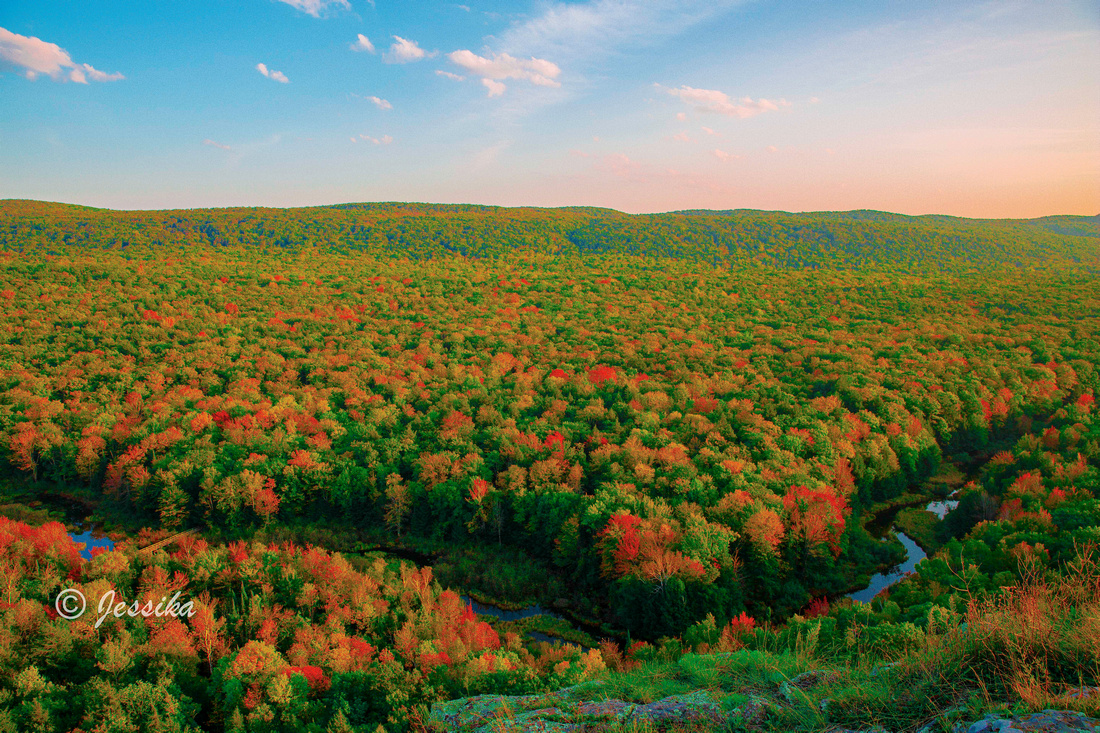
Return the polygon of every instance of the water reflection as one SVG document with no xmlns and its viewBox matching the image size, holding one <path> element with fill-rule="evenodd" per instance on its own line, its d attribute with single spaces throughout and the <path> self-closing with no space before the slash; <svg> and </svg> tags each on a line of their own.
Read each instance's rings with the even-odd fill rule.
<svg viewBox="0 0 1100 733">
<path fill-rule="evenodd" d="M 945 517 L 947 513 L 953 510 L 958 506 L 959 502 L 958 500 L 944 500 L 940 501 L 935 501 L 928 504 L 926 510 L 936 514 L 941 520 Z"/>
<path fill-rule="evenodd" d="M 77 531 L 68 533 L 73 541 L 79 543 L 84 543 L 85 547 L 80 552 L 82 557 L 89 561 L 92 557 L 92 549 L 96 548 L 113 549 L 114 543 L 102 530 L 98 524 L 77 524 Z"/>
</svg>

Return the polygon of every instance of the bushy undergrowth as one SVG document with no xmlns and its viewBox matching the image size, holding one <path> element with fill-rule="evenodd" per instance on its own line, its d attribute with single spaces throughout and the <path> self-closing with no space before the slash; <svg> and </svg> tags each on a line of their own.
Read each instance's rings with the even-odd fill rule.
<svg viewBox="0 0 1100 733">
<path fill-rule="evenodd" d="M 1100 697 L 1079 694 L 1082 687 L 1100 685 L 1100 568 L 1095 547 L 1083 547 L 1062 574 L 1045 573 L 1033 566 L 1024 568 L 1021 584 L 952 604 L 950 609 L 930 614 L 921 628 L 912 624 L 905 644 L 888 645 L 866 633 L 844 632 L 842 644 L 835 639 L 836 619 L 873 610 L 864 604 L 832 609 L 829 615 L 812 619 L 798 618 L 782 629 L 743 629 L 739 635 L 708 646 L 700 629 L 686 635 L 711 654 L 683 653 L 678 639 L 654 647 L 643 646 L 624 656 L 606 647 L 602 650 L 608 667 L 600 687 L 587 687 L 583 694 L 592 698 L 613 698 L 642 703 L 705 688 L 725 697 L 730 708 L 738 708 L 751 699 L 766 700 L 767 715 L 757 728 L 776 731 L 823 730 L 837 726 L 865 729 L 878 724 L 890 730 L 912 730 L 937 721 L 945 731 L 958 721 L 978 719 L 988 712 L 1031 712 L 1052 708 L 1073 710 L 1100 716 Z M 806 672 L 815 672 L 811 684 L 799 684 Z"/>
</svg>

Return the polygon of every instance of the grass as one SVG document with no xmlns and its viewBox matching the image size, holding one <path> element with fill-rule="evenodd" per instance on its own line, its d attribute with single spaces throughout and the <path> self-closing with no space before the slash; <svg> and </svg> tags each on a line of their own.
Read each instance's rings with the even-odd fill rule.
<svg viewBox="0 0 1100 733">
<path fill-rule="evenodd" d="M 820 731 L 840 726 L 866 730 L 878 725 L 890 730 L 915 730 L 932 723 L 932 730 L 949 731 L 955 724 L 973 722 L 992 712 L 1004 716 L 1051 709 L 1071 710 L 1100 718 L 1100 696 L 1071 697 L 1073 689 L 1100 684 L 1100 565 L 1095 548 L 1086 547 L 1063 574 L 1052 574 L 1036 564 L 1026 569 L 1023 583 L 995 594 L 966 601 L 958 623 L 929 623 L 920 645 L 890 665 L 885 660 L 859 655 L 856 661 L 827 661 L 815 655 L 813 648 L 752 650 L 743 649 L 727 654 L 685 654 L 677 660 L 651 661 L 631 669 L 605 672 L 599 685 L 587 685 L 578 690 L 578 696 L 589 700 L 616 699 L 643 704 L 704 689 L 713 692 L 730 711 L 754 699 L 767 701 L 765 719 L 752 722 L 733 716 L 728 730 L 787 731 Z M 810 669 L 823 672 L 818 684 L 803 689 L 789 682 Z"/>
<path fill-rule="evenodd" d="M 38 526 L 47 523 L 53 519 L 45 508 L 41 507 L 34 508 L 18 503 L 9 503 L 0 505 L 0 515 L 12 520 L 23 522 L 29 525 Z"/>
<path fill-rule="evenodd" d="M 931 557 L 941 546 L 937 536 L 937 531 L 941 520 L 933 512 L 916 508 L 909 508 L 899 511 L 894 520 L 894 525 L 910 537 Z"/>
<path fill-rule="evenodd" d="M 934 494 L 938 496 L 947 496 L 955 490 L 962 487 L 966 482 L 967 478 L 957 465 L 949 461 L 944 461 L 941 465 L 939 471 L 924 482 L 922 486 L 922 492 Z"/>
<path fill-rule="evenodd" d="M 868 505 L 864 511 L 864 515 L 869 521 L 877 515 L 897 507 L 911 506 L 923 503 L 929 501 L 929 494 L 923 493 L 916 493 L 907 491 L 892 498 Z"/>
<path fill-rule="evenodd" d="M 1100 684 L 1100 569 L 1094 548 L 1086 548 L 1055 582 L 1051 582 L 1036 563 L 1030 567 L 1022 584 L 999 595 L 971 605 L 967 614 L 967 643 L 962 645 L 965 662 L 985 689 L 1017 698 L 1029 708 L 1061 706 L 1100 716 L 1100 696 L 1073 699 L 1066 696 L 1067 691 L 1078 686 Z"/>
</svg>

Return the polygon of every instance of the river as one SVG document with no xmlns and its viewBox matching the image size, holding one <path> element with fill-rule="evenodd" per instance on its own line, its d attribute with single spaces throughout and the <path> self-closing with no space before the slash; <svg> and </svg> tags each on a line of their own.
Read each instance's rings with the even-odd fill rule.
<svg viewBox="0 0 1100 733">
<path fill-rule="evenodd" d="M 865 588 L 850 593 L 846 596 L 860 602 L 870 602 L 876 595 L 914 570 L 917 564 L 927 556 L 914 540 L 893 525 L 893 520 L 899 510 L 906 507 L 899 506 L 885 512 L 867 525 L 870 532 L 882 538 L 888 532 L 893 532 L 906 550 L 905 560 L 884 572 L 876 573 Z M 487 603 L 480 602 L 466 595 L 461 595 L 462 599 L 471 606 L 475 613 L 496 618 L 502 621 L 516 621 L 541 615 L 554 619 L 570 621 L 561 615 L 545 609 L 537 604 L 516 610 L 506 609 Z M 74 541 L 85 544 L 80 554 L 86 559 L 91 559 L 93 548 L 112 549 L 115 543 L 103 532 L 98 522 L 76 521 L 70 535 Z M 948 499 L 927 503 L 926 510 L 934 513 L 941 519 L 959 504 L 957 500 Z M 372 551 L 380 551 L 422 564 L 431 558 L 407 550 L 403 551 L 392 548 L 372 547 Z M 528 636 L 539 641 L 553 642 L 562 640 L 537 631 L 529 631 Z"/>
<path fill-rule="evenodd" d="M 889 518 L 885 524 L 876 520 L 868 524 L 868 530 L 877 529 L 884 535 L 888 531 L 893 532 L 906 550 L 906 558 L 900 563 L 884 572 L 877 573 L 872 577 L 868 586 L 860 590 L 849 593 L 847 597 L 864 603 L 869 602 L 880 592 L 902 578 L 908 573 L 914 571 L 917 564 L 927 556 L 924 550 L 911 538 L 893 525 L 893 519 L 904 506 L 900 506 L 883 513 Z M 944 500 L 934 501 L 927 504 L 925 510 L 934 513 L 941 520 L 958 505 L 959 501 L 949 498 Z"/>
<path fill-rule="evenodd" d="M 114 547 L 114 542 L 102 530 L 98 523 L 77 522 L 75 530 L 69 533 L 74 542 L 82 543 L 86 546 L 80 551 L 83 558 L 89 561 L 92 557 L 92 550 L 98 548 L 109 550 Z"/>
</svg>

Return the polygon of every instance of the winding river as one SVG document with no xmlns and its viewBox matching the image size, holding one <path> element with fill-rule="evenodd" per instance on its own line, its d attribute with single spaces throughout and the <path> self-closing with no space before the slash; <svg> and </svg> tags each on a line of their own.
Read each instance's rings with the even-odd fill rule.
<svg viewBox="0 0 1100 733">
<path fill-rule="evenodd" d="M 864 603 L 869 602 L 880 592 L 914 570 L 917 564 L 927 556 L 926 552 L 911 538 L 893 525 L 893 519 L 904 506 L 900 506 L 883 513 L 889 517 L 888 523 L 881 523 L 878 519 L 868 524 L 868 529 L 881 538 L 888 531 L 893 532 L 906 550 L 906 557 L 904 561 L 886 571 L 875 574 L 866 588 L 849 593 L 847 597 Z M 935 514 L 941 520 L 958 505 L 958 500 L 946 499 L 928 503 L 925 509 Z"/>
<path fill-rule="evenodd" d="M 860 602 L 870 602 L 877 594 L 914 570 L 917 564 L 927 556 L 914 540 L 893 525 L 893 519 L 903 507 L 899 506 L 888 510 L 868 524 L 868 530 L 881 539 L 889 532 L 893 532 L 906 550 L 906 557 L 903 562 L 883 572 L 876 573 L 865 588 L 850 593 L 846 596 Z M 496 618 L 502 621 L 516 621 L 537 616 L 543 616 L 575 623 L 559 614 L 545 609 L 537 604 L 516 610 L 507 609 L 488 603 L 480 602 L 467 595 L 461 595 L 462 599 L 471 606 L 475 613 Z M 74 523 L 75 529 L 69 534 L 74 541 L 85 544 L 80 554 L 86 559 L 91 559 L 93 548 L 111 549 L 115 543 L 103 532 L 99 523 L 80 520 Z M 926 510 L 934 513 L 941 519 L 959 503 L 955 500 L 947 499 L 927 503 Z M 433 559 L 408 551 L 396 551 L 392 548 L 375 547 L 371 549 L 422 564 Z M 562 640 L 537 631 L 528 631 L 527 636 L 538 641 L 558 642 Z"/>
</svg>

